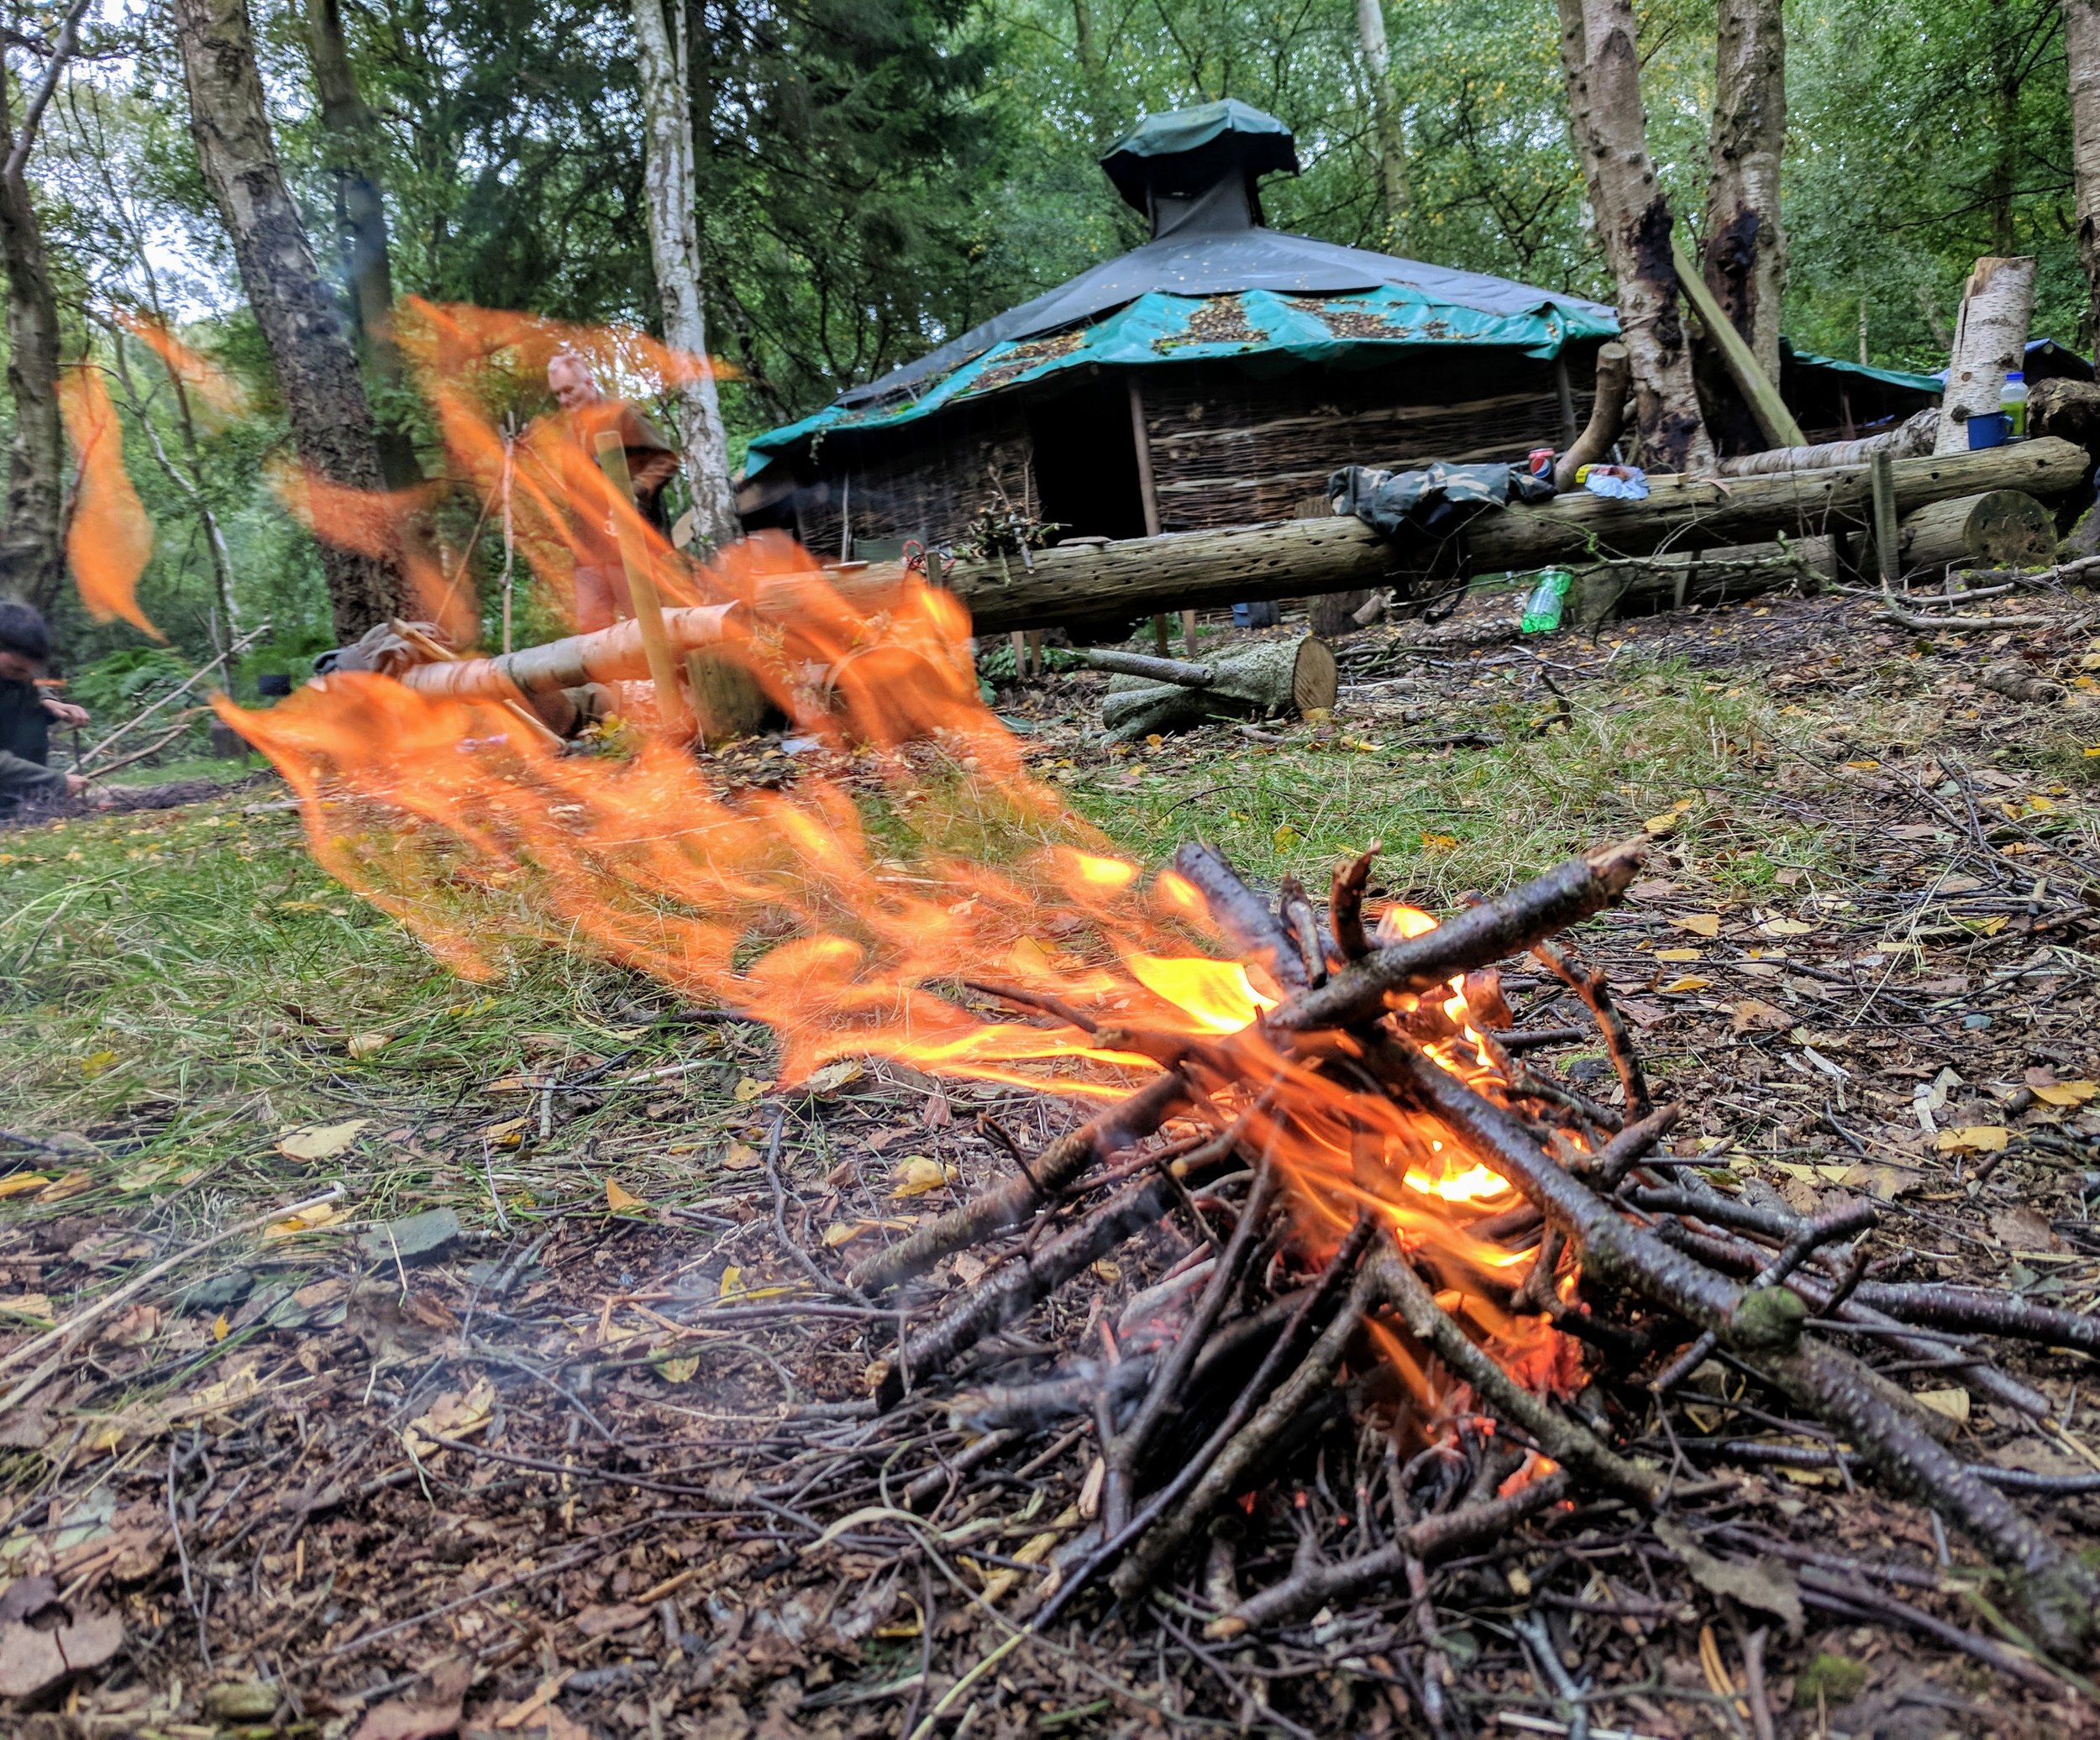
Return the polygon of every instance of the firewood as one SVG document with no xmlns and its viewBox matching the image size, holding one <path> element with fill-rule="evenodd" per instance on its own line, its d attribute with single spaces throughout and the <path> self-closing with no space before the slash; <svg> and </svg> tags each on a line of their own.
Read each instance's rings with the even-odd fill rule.
<svg viewBox="0 0 2100 1740">
<path fill-rule="evenodd" d="M 1215 716 L 1248 715 L 1261 717 L 1333 708 L 1338 690 L 1337 666 L 1331 650 L 1316 637 L 1255 642 L 1198 663 L 1107 650 L 1091 650 L 1080 655 L 1095 668 L 1117 673 L 1103 702 L 1103 723 L 1112 741 L 1127 741 L 1153 733 L 1200 724 Z"/>
</svg>

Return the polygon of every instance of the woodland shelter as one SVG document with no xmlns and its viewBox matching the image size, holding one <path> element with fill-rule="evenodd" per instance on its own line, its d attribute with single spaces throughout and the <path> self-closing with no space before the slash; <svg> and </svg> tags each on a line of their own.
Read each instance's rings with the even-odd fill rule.
<svg viewBox="0 0 2100 1740">
<path fill-rule="evenodd" d="M 1262 216 L 1260 179 L 1299 169 L 1293 135 L 1273 116 L 1231 99 L 1147 118 L 1101 160 L 1117 191 L 1149 220 L 1152 238 L 752 443 L 738 501 L 748 527 L 783 527 L 823 558 L 894 555 L 906 539 L 953 545 L 984 509 L 1060 526 L 1051 538 L 1131 537 L 1326 513 L 1325 482 L 1339 466 L 1518 459 L 1533 447 L 1566 447 L 1588 415 L 1597 347 L 1618 330 L 1612 307 L 1571 295 L 1268 229 Z M 1817 429 L 1870 428 L 1929 401 L 1937 382 L 1814 358 L 1793 358 L 1785 387 L 1815 399 Z"/>
</svg>

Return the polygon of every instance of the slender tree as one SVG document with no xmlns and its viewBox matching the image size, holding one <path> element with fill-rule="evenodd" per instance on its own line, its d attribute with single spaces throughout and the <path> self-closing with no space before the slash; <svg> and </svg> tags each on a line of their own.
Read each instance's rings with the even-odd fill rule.
<svg viewBox="0 0 2100 1740">
<path fill-rule="evenodd" d="M 60 343 L 59 315 L 42 229 L 29 186 L 26 168 L 42 119 L 75 45 L 87 0 L 75 0 L 48 48 L 42 77 L 28 97 L 18 124 L 10 105 L 7 66 L 0 63 L 0 260 L 6 269 L 7 380 L 14 417 L 9 455 L 4 526 L 0 526 L 0 589 L 16 592 L 47 614 L 55 602 L 63 577 L 64 445 L 57 392 Z"/>
<path fill-rule="evenodd" d="M 2088 345 L 2100 345 L 2100 0 L 2062 0 L 2070 83 L 2077 249 L 2087 286 L 2086 333 Z"/>
<path fill-rule="evenodd" d="M 336 186 L 337 215 L 346 275 L 362 360 L 381 401 L 375 420 L 382 471 L 389 489 L 402 489 L 422 480 L 412 440 L 389 401 L 406 388 L 405 366 L 391 328 L 394 286 L 387 219 L 374 170 L 376 121 L 360 92 L 345 37 L 340 0 L 307 0 L 308 41 L 328 157 Z"/>
<path fill-rule="evenodd" d="M 1359 42 L 1368 76 L 1388 236 L 1394 246 L 1404 245 L 1410 199 L 1403 110 L 1391 67 L 1383 0 L 1357 0 L 1356 8 Z"/>
<path fill-rule="evenodd" d="M 1780 170 L 1785 131 L 1785 47 L 1781 0 L 1719 0 L 1716 45 L 1715 101 L 1710 138 L 1703 273 L 1705 280 L 1770 380 L 1778 382 L 1781 304 L 1787 257 L 1780 210 Z"/>
<path fill-rule="evenodd" d="M 298 456 L 327 484 L 376 493 L 384 483 L 371 413 L 352 348 L 343 332 L 282 174 L 270 133 L 245 0 L 173 0 L 173 11 L 189 96 L 192 130 L 203 172 L 232 240 L 242 280 L 271 356 Z M 398 562 L 323 542 L 320 551 L 337 633 L 347 641 L 389 617 L 412 612 L 410 591 Z"/>
<path fill-rule="evenodd" d="M 1622 337 L 1630 354 L 1638 430 L 1647 463 L 1654 469 L 1682 471 L 1709 469 L 1714 456 L 1695 393 L 1690 352 L 1678 307 L 1679 284 L 1672 254 L 1672 217 L 1649 154 L 1631 0 L 1558 0 L 1562 66 L 1567 86 L 1571 133 L 1614 280 Z"/>
<path fill-rule="evenodd" d="M 645 120 L 643 168 L 648 227 L 665 342 L 694 365 L 675 389 L 685 470 L 692 494 L 696 538 L 711 547 L 721 547 L 740 535 L 717 387 L 707 348 L 685 10 L 679 7 L 675 25 L 667 22 L 663 0 L 633 0 L 640 87 Z"/>
</svg>

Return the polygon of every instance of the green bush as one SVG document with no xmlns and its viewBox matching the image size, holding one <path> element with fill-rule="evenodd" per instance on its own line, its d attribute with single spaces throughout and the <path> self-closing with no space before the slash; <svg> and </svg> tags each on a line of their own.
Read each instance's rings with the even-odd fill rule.
<svg viewBox="0 0 2100 1740">
<path fill-rule="evenodd" d="M 179 653 L 164 647 L 128 647 L 105 656 L 69 674 L 66 697 L 87 709 L 99 726 L 114 726 L 187 679 L 192 668 Z"/>
</svg>

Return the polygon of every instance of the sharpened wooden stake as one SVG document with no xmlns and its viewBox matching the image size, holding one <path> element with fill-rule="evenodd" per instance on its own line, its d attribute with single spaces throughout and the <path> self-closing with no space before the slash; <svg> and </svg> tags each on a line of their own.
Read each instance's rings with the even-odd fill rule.
<svg viewBox="0 0 2100 1740">
<path fill-rule="evenodd" d="M 1704 280 L 1680 237 L 1673 233 L 1672 244 L 1673 260 L 1682 290 L 1714 344 L 1769 445 L 1781 448 L 1807 446 L 1806 437 L 1782 397 L 1777 385 L 1767 377 L 1748 343 L 1742 338 Z"/>
<path fill-rule="evenodd" d="M 647 552 L 642 548 L 631 514 L 615 514 L 615 529 L 621 557 L 656 695 L 659 723 L 665 734 L 682 740 L 693 735 L 693 718 L 679 683 L 678 670 L 664 625 L 662 606 Z M 633 485 L 617 432 L 601 431 L 595 438 L 596 461 L 621 501 L 632 504 Z"/>
</svg>

